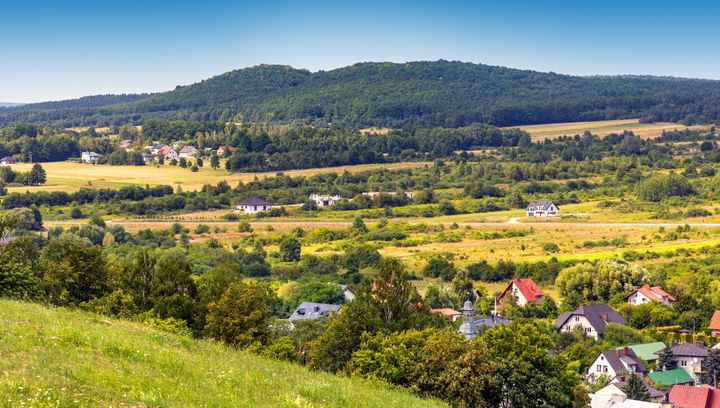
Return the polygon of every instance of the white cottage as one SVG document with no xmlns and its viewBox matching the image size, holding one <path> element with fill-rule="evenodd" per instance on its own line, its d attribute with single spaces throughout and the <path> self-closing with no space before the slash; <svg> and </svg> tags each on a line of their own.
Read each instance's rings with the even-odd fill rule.
<svg viewBox="0 0 720 408">
<path fill-rule="evenodd" d="M 267 201 L 257 197 L 251 197 L 238 202 L 236 207 L 238 211 L 247 214 L 254 214 L 266 211 L 271 208 L 273 204 Z"/>
<path fill-rule="evenodd" d="M 559 216 L 559 208 L 551 201 L 537 201 L 529 204 L 526 208 L 526 215 L 529 217 L 552 217 Z"/>
<path fill-rule="evenodd" d="M 313 194 L 308 198 L 315 202 L 318 207 L 326 207 L 335 205 L 340 199 L 340 196 L 336 195 L 325 195 Z"/>
<path fill-rule="evenodd" d="M 96 163 L 100 160 L 101 155 L 95 152 L 90 151 L 86 151 L 81 153 L 81 161 L 85 163 Z"/>
</svg>

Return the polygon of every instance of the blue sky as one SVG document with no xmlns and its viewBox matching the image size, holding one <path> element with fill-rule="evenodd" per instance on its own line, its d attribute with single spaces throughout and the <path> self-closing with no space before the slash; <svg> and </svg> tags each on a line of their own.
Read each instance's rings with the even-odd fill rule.
<svg viewBox="0 0 720 408">
<path fill-rule="evenodd" d="M 285 64 L 314 71 L 335 68 L 365 61 L 457 60 L 579 75 L 606 74 L 649 74 L 720 79 L 720 4 L 707 2 L 617 1 L 361 1 L 274 1 L 251 2 L 208 0 L 199 1 L 77 0 L 0 0 L 0 102 L 30 102 L 73 98 L 90 94 L 164 91 L 234 69 L 265 63 Z"/>
</svg>

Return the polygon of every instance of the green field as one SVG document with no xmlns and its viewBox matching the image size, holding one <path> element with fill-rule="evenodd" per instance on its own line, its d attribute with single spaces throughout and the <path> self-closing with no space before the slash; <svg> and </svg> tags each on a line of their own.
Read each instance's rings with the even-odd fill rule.
<svg viewBox="0 0 720 408">
<path fill-rule="evenodd" d="M 311 372 L 300 366 L 266 359 L 245 352 L 233 350 L 216 343 L 162 332 L 142 325 L 86 313 L 17 302 L 0 300 L 0 406 L 65 407 L 109 406 L 138 407 L 162 406 L 173 407 L 389 407 L 440 407 L 441 403 L 419 399 L 405 392 L 392 390 L 360 380 L 352 380 L 328 374 Z"/>
<path fill-rule="evenodd" d="M 274 176 L 278 172 L 256 173 L 230 173 L 223 169 L 213 169 L 207 166 L 199 169 L 198 173 L 194 173 L 188 168 L 168 165 L 158 166 L 121 166 L 97 165 L 69 162 L 49 162 L 41 164 L 47 173 L 47 183 L 41 186 L 33 187 L 22 186 L 8 188 L 10 192 L 39 191 L 75 191 L 83 187 L 96 188 L 116 188 L 127 185 L 167 185 L 180 186 L 187 191 L 199 189 L 206 184 L 215 184 L 225 179 L 232 187 L 239 182 L 251 182 L 255 177 L 260 178 Z M 333 172 L 340 173 L 345 171 L 356 172 L 380 168 L 395 169 L 401 169 L 419 167 L 428 164 L 424 162 L 404 162 L 400 163 L 353 165 L 334 167 L 283 171 L 290 176 L 311 176 L 316 174 Z M 32 165 L 28 163 L 20 163 L 12 166 L 15 171 L 29 171 Z"/>
</svg>

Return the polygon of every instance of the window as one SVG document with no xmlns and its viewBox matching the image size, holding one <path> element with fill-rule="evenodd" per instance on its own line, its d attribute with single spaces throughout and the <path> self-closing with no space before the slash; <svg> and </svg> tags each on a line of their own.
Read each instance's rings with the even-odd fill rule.
<svg viewBox="0 0 720 408">
<path fill-rule="evenodd" d="M 687 365 L 687 360 L 681 360 L 680 364 L 682 367 L 686 367 Z"/>
<path fill-rule="evenodd" d="M 603 372 L 607 373 L 608 372 L 608 368 L 607 366 L 603 366 Z"/>
<path fill-rule="evenodd" d="M 579 316 L 575 316 L 575 321 L 578 322 L 580 321 L 580 317 Z"/>
<path fill-rule="evenodd" d="M 596 368 L 597 373 L 598 372 L 601 372 L 602 370 L 602 366 L 598 364 Z"/>
<path fill-rule="evenodd" d="M 593 330 L 591 328 L 587 327 L 585 329 L 585 333 L 589 333 Z"/>
</svg>

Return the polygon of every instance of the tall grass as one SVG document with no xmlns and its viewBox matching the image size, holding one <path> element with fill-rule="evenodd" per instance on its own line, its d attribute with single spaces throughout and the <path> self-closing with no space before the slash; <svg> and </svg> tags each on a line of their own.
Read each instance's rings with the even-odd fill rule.
<svg viewBox="0 0 720 408">
<path fill-rule="evenodd" d="M 111 406 L 198 407 L 421 407 L 442 406 L 438 402 L 419 399 L 405 392 L 365 382 L 322 373 L 311 372 L 299 366 L 263 358 L 209 341 L 198 340 L 158 331 L 142 325 L 82 312 L 48 308 L 38 305 L 0 299 L 0 406 L 73 407 Z"/>
</svg>

